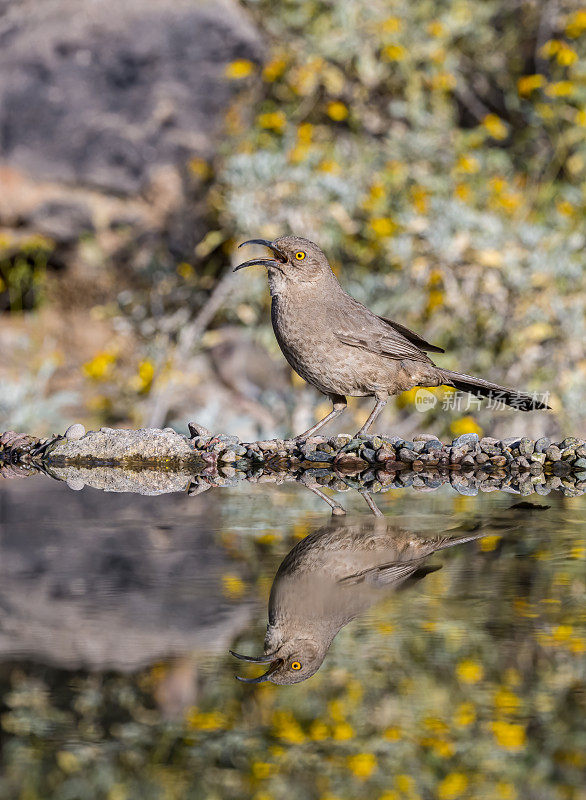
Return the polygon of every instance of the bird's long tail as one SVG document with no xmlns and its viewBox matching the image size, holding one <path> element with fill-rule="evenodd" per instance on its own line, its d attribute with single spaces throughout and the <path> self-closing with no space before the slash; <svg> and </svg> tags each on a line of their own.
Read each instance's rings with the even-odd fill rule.
<svg viewBox="0 0 586 800">
<path fill-rule="evenodd" d="M 528 411 L 540 409 L 551 409 L 547 404 L 526 393 L 504 387 L 477 377 L 447 370 L 440 370 L 442 380 L 446 385 L 450 385 L 461 391 L 465 391 L 480 397 L 490 397 L 497 401 L 501 401 L 518 410 Z"/>
</svg>

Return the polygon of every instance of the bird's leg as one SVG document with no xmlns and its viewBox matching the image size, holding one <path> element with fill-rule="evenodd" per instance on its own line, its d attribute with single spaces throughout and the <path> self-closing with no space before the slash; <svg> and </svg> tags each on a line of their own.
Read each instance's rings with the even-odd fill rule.
<svg viewBox="0 0 586 800">
<path fill-rule="evenodd" d="M 388 397 L 384 397 L 384 398 L 377 396 L 376 403 L 373 409 L 365 423 L 359 431 L 354 436 L 360 436 L 366 434 L 373 423 L 382 411 L 388 401 Z"/>
<path fill-rule="evenodd" d="M 367 490 L 363 489 L 364 490 L 359 490 L 359 494 L 363 497 L 366 503 L 374 516 L 379 517 L 383 517 L 384 515 L 376 505 L 371 495 Z"/>
<path fill-rule="evenodd" d="M 342 506 L 319 489 L 317 487 L 311 480 L 310 476 L 303 476 L 298 480 L 307 488 L 330 506 L 332 510 L 332 515 L 338 516 L 345 515 L 346 511 Z"/>
<path fill-rule="evenodd" d="M 333 404 L 333 408 L 331 412 L 312 426 L 311 428 L 295 437 L 296 440 L 304 440 L 312 436 L 325 425 L 330 421 L 335 418 L 345 410 L 347 406 L 347 402 L 345 397 L 340 395 L 329 395 L 330 398 Z"/>
</svg>

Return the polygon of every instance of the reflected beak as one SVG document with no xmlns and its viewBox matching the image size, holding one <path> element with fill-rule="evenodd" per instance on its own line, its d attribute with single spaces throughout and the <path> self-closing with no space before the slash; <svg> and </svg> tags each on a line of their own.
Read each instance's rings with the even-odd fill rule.
<svg viewBox="0 0 586 800">
<path fill-rule="evenodd" d="M 244 683 L 251 684 L 256 684 L 268 681 L 271 674 L 275 672 L 283 663 L 283 658 L 275 658 L 275 653 L 263 655 L 258 657 L 242 655 L 230 650 L 231 655 L 241 660 L 252 663 L 266 664 L 269 663 L 270 665 L 269 669 L 263 674 L 255 678 L 244 678 L 239 676 L 235 676 L 237 680 Z"/>
<path fill-rule="evenodd" d="M 248 684 L 257 684 L 268 681 L 271 675 L 283 665 L 283 659 L 279 658 L 272 661 L 272 662 L 269 668 L 265 673 L 261 675 L 256 678 L 244 678 L 239 676 L 235 676 L 238 681 Z"/>
<path fill-rule="evenodd" d="M 259 244 L 271 249 L 276 258 L 275 259 L 263 258 L 252 259 L 236 266 L 233 270 L 234 272 L 243 268 L 255 265 L 260 265 L 268 267 L 279 267 L 279 264 L 287 262 L 287 257 L 281 250 L 268 240 L 262 239 L 253 239 L 244 242 L 239 245 L 239 247 L 250 244 Z"/>
</svg>

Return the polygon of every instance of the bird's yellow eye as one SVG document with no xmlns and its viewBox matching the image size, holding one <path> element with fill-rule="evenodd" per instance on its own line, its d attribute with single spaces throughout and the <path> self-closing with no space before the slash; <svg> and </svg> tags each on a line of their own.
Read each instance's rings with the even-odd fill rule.
<svg viewBox="0 0 586 800">
<path fill-rule="evenodd" d="M 299 661 L 295 661 L 291 663 L 291 669 L 296 670 L 297 670 L 301 669 L 302 666 L 300 662 Z"/>
<path fill-rule="evenodd" d="M 306 253 L 302 251 L 299 251 L 295 253 L 295 258 L 300 261 L 305 259 L 306 255 Z M 299 662 L 294 662 L 297 663 Z"/>
</svg>

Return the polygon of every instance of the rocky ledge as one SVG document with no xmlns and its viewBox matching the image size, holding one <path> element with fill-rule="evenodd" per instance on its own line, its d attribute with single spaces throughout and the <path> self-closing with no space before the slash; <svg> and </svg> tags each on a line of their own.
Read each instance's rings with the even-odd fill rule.
<svg viewBox="0 0 586 800">
<path fill-rule="evenodd" d="M 398 437 L 374 434 L 359 437 L 343 434 L 334 437 L 314 436 L 307 439 L 278 439 L 245 443 L 230 434 L 214 435 L 195 423 L 190 423 L 190 437 L 179 434 L 172 429 L 144 429 L 136 431 L 105 428 L 87 433 L 81 424 L 72 425 L 63 436 L 40 439 L 9 431 L 0 436 L 0 459 L 7 465 L 35 465 L 49 468 L 69 465 L 87 468 L 102 466 L 120 466 L 130 469 L 162 467 L 168 470 L 188 468 L 208 485 L 223 485 L 241 480 L 274 480 L 276 475 L 303 475 L 317 483 L 339 489 L 353 484 L 372 493 L 396 486 L 433 489 L 447 482 L 463 494 L 507 489 L 522 494 L 536 493 L 546 494 L 554 488 L 569 495 L 582 494 L 586 489 L 586 442 L 576 437 L 567 437 L 557 443 L 545 438 L 512 437 L 500 440 L 471 433 L 457 437 L 449 445 L 430 434 L 420 434 L 411 441 Z"/>
</svg>

